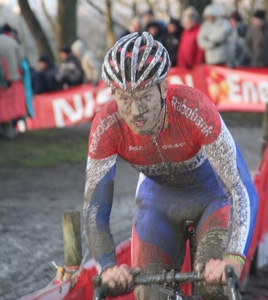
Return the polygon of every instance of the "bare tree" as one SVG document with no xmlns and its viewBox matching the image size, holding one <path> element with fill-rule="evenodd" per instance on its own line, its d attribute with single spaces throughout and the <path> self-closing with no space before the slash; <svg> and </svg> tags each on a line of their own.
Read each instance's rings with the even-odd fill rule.
<svg viewBox="0 0 268 300">
<path fill-rule="evenodd" d="M 106 10 L 105 15 L 106 13 L 106 26 L 107 40 L 109 49 L 111 47 L 112 47 L 115 41 L 114 27 L 114 23 L 113 21 L 111 9 L 112 7 L 112 1 L 110 0 L 105 0 L 105 6 Z"/>
<path fill-rule="evenodd" d="M 56 37 L 57 27 L 55 21 L 49 14 L 45 5 L 45 0 L 41 0 L 41 6 L 46 17 L 46 19 L 47 19 L 52 31 Z"/>
<path fill-rule="evenodd" d="M 20 7 L 21 13 L 25 21 L 35 40 L 39 53 L 46 53 L 52 60 L 53 58 L 53 53 L 50 46 L 47 38 L 38 20 L 29 5 L 28 0 L 18 0 L 18 3 Z"/>
<path fill-rule="evenodd" d="M 115 31 L 115 26 L 119 26 L 120 28 L 124 28 L 125 26 L 121 23 L 116 20 L 113 16 L 112 4 L 112 0 L 104 0 L 104 9 L 103 9 L 95 4 L 93 0 L 87 0 L 87 3 L 91 6 L 103 16 L 104 16 L 104 20 L 106 28 L 106 35 L 107 45 L 109 48 L 113 46 L 114 43 L 116 38 Z M 128 4 L 130 3 L 126 2 L 125 6 L 129 8 L 133 7 L 131 3 L 130 5 Z"/>
<path fill-rule="evenodd" d="M 266 14 L 268 14 L 268 0 L 263 0 L 264 4 L 264 7 L 266 11 Z"/>
<path fill-rule="evenodd" d="M 58 9 L 56 21 L 56 43 L 57 43 L 56 47 L 58 51 L 62 45 L 71 45 L 76 39 L 76 33 L 77 25 L 76 12 L 77 0 L 58 0 Z"/>
<path fill-rule="evenodd" d="M 76 22 L 77 24 L 76 15 L 76 10 L 77 0 L 58 0 L 58 7 L 57 16 L 55 21 L 51 18 L 46 8 L 43 0 L 41 0 L 41 4 L 43 11 L 54 34 L 56 42 L 56 49 L 58 54 L 61 45 L 71 45 L 75 41 L 76 37 Z M 18 0 L 22 15 L 24 18 L 33 36 L 37 46 L 39 53 L 46 53 L 50 58 L 54 60 L 53 52 L 50 46 L 47 38 L 39 22 L 31 8 L 27 0 Z"/>
</svg>

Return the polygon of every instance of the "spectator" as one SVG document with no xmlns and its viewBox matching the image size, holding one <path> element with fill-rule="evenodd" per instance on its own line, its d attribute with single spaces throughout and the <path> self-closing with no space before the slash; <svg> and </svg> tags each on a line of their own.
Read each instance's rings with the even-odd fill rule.
<svg viewBox="0 0 268 300">
<path fill-rule="evenodd" d="M 60 86 L 60 88 L 66 88 L 82 84 L 84 79 L 84 74 L 82 69 L 81 64 L 78 58 L 74 56 L 69 46 L 62 46 L 62 47 L 59 54 L 61 61 L 55 74 L 55 78 L 58 83 Z"/>
<path fill-rule="evenodd" d="M 181 37 L 181 36 L 183 29 L 179 21 L 173 18 L 170 18 L 170 20 L 167 26 L 167 31 L 165 35 L 164 36 L 163 44 L 167 50 L 169 54 L 171 62 L 171 65 L 174 66 L 176 65 L 176 58 L 179 44 Z"/>
<path fill-rule="evenodd" d="M 253 67 L 268 67 L 268 24 L 266 21 L 266 10 L 256 10 L 252 19 L 251 25 L 249 27 L 246 34 L 245 41 L 247 52 L 250 58 L 250 65 Z"/>
<path fill-rule="evenodd" d="M 190 6 L 184 10 L 182 18 L 182 25 L 184 29 L 182 33 L 181 39 L 178 50 L 177 55 L 177 66 L 183 67 L 191 69 L 196 65 L 204 63 L 204 51 L 198 46 L 197 41 L 197 36 L 199 32 L 200 28 L 200 17 L 198 11 L 194 7 Z"/>
<path fill-rule="evenodd" d="M 197 42 L 200 48 L 204 50 L 205 56 L 205 62 L 208 64 L 218 64 L 216 65 L 226 64 L 229 58 L 229 52 L 227 38 L 231 31 L 231 27 L 225 20 L 220 17 L 219 10 L 216 4 L 209 4 L 205 9 L 203 13 L 204 21 L 201 26 L 200 30 L 197 37 Z"/>
<path fill-rule="evenodd" d="M 29 115 L 32 119 L 34 117 L 33 98 L 33 94 L 32 75 L 34 70 L 31 66 L 27 57 L 23 57 L 21 61 L 22 76 L 22 80 L 24 85 L 25 95 L 26 105 L 28 117 Z"/>
<path fill-rule="evenodd" d="M 39 94 L 54 91 L 58 89 L 58 85 L 54 77 L 56 71 L 56 67 L 53 62 L 49 59 L 47 55 L 43 54 L 39 57 L 38 64 L 38 69 L 37 71 L 33 71 L 33 79 L 32 77 L 33 83 L 33 90 L 34 94 Z"/>
<path fill-rule="evenodd" d="M 229 21 L 231 25 L 231 27 L 235 27 L 236 28 L 238 33 L 240 37 L 244 38 L 246 34 L 247 28 L 248 27 L 246 23 L 243 20 L 240 14 L 236 11 L 235 11 L 231 13 Z"/>
<path fill-rule="evenodd" d="M 157 21 L 153 21 L 147 25 L 146 31 L 153 36 L 153 38 L 159 42 L 163 43 L 164 39 L 164 37 L 165 31 Z"/>
<path fill-rule="evenodd" d="M 229 58 L 226 64 L 230 67 L 246 66 L 249 65 L 249 60 L 247 54 L 246 56 L 245 44 L 245 40 L 244 40 L 247 28 L 246 24 L 243 21 L 239 13 L 235 11 L 231 13 L 229 21 L 231 26 L 231 32 L 228 38 L 229 52 Z"/>
<path fill-rule="evenodd" d="M 145 11 L 142 15 L 142 19 L 144 23 L 144 26 L 147 27 L 147 25 L 155 20 L 154 15 L 152 10 L 149 10 Z"/>
<path fill-rule="evenodd" d="M 164 31 L 166 29 L 166 25 L 164 21 L 156 19 L 152 10 L 147 10 L 147 11 L 143 13 L 142 18 L 144 24 L 144 28 L 142 28 L 142 31 L 147 30 L 149 24 L 154 22 L 158 23 L 159 26 L 162 31 Z"/>
<path fill-rule="evenodd" d="M 11 27 L 7 24 L 5 24 L 2 29 L 2 34 L 0 34 L 0 52 L 2 56 L 5 60 L 7 64 L 8 71 L 9 85 L 10 83 L 11 85 L 12 81 L 18 80 L 21 78 L 19 70 L 20 70 L 20 62 L 21 58 L 19 49 L 19 45 L 11 33 L 12 31 Z"/>
<path fill-rule="evenodd" d="M 2 32 L 0 33 L 3 33 L 8 36 L 14 38 L 13 31 L 13 30 L 9 24 L 5 23 L 2 27 Z"/>
<path fill-rule="evenodd" d="M 14 38 L 11 33 L 12 31 L 11 27 L 7 24 L 5 24 L 2 29 L 2 33 L 0 35 L 0 52 L 1 56 L 6 63 L 7 67 L 7 87 L 11 86 L 13 82 L 21 79 L 20 71 L 20 57 L 19 44 Z M 11 120 L 11 121 L 0 124 L 0 136 L 4 138 L 8 138 L 8 139 L 12 138 L 17 134 L 14 128 L 14 122 L 16 121 Z"/>
<path fill-rule="evenodd" d="M 71 48 L 74 55 L 80 60 L 81 64 L 85 77 L 86 81 L 95 85 L 97 84 L 101 77 L 101 64 L 97 57 L 95 56 L 93 52 L 88 49 L 84 41 L 80 40 L 76 40 L 72 45 Z"/>
<path fill-rule="evenodd" d="M 131 23 L 128 29 L 125 30 L 120 34 L 119 39 L 122 37 L 134 32 L 138 32 L 140 35 L 142 32 L 142 23 L 140 18 L 136 16 L 137 17 L 134 17 L 131 21 Z"/>
<path fill-rule="evenodd" d="M 3 33 L 4 33 L 9 36 L 13 38 L 20 44 L 21 42 L 20 37 L 19 39 L 18 31 L 10 26 L 9 24 L 5 23 L 2 28 Z"/>
</svg>

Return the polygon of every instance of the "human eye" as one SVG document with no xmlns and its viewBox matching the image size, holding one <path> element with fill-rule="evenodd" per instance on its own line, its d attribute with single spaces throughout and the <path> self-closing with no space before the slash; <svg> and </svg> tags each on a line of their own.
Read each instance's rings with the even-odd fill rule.
<svg viewBox="0 0 268 300">
<path fill-rule="evenodd" d="M 126 102 L 130 100 L 130 99 L 129 95 L 123 94 L 120 96 L 120 100 L 123 100 L 121 101 Z"/>
<path fill-rule="evenodd" d="M 146 94 L 142 96 L 142 100 L 148 101 L 148 99 L 149 101 L 151 97 L 150 94 Z"/>
<path fill-rule="evenodd" d="M 130 99 L 129 98 L 128 96 L 125 96 L 121 99 L 126 102 Z"/>
</svg>

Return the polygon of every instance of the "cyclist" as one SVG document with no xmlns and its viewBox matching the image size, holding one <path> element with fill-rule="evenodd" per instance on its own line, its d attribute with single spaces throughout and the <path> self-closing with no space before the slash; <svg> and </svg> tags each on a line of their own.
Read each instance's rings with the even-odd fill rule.
<svg viewBox="0 0 268 300">
<path fill-rule="evenodd" d="M 132 267 L 141 267 L 145 271 L 168 269 L 180 269 L 184 259 L 186 235 L 184 226 L 186 220 L 193 220 L 196 225 L 196 235 L 197 251 L 195 258 L 196 269 L 201 263 L 205 264 L 204 276 L 206 280 L 197 286 L 201 299 L 226 299 L 224 268 L 226 264 L 233 265 L 238 276 L 241 274 L 254 229 L 258 200 L 249 172 L 238 148 L 217 110 L 205 94 L 194 88 L 182 85 L 168 85 L 166 78 L 170 65 L 170 60 L 166 49 L 147 32 L 143 32 L 141 36 L 136 32 L 122 38 L 109 50 L 104 59 L 102 74 L 103 79 L 111 88 L 115 100 L 105 105 L 93 120 L 89 139 L 88 158 L 86 173 L 84 213 L 84 233 L 90 252 L 96 261 L 98 270 L 103 280 L 114 290 L 130 290 L 132 286 L 132 276 L 127 265 L 117 265 L 113 240 L 109 227 L 109 218 L 112 206 L 114 179 L 118 154 L 140 172 L 136 195 L 136 204 L 133 222 L 132 245 Z M 159 286 L 136 286 L 135 291 L 137 299 L 159 299 Z"/>
</svg>

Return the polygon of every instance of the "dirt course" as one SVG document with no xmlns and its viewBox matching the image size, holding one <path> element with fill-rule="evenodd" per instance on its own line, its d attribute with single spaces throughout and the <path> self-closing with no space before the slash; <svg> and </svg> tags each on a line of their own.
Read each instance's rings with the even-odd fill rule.
<svg viewBox="0 0 268 300">
<path fill-rule="evenodd" d="M 65 164 L 52 168 L 29 168 L 25 169 L 19 168 L 0 168 L 0 296 L 0 300 L 10 300 L 17 299 L 35 290 L 45 287 L 53 278 L 55 274 L 55 268 L 51 262 L 55 261 L 59 266 L 64 264 L 62 221 L 62 214 L 64 210 L 75 209 L 82 213 L 83 199 L 85 162 L 78 164 Z M 119 158 L 115 187 L 115 197 L 111 220 L 111 225 L 116 245 L 130 236 L 131 232 L 131 218 L 134 206 L 134 197 L 138 173 Z M 226 122 L 235 139 L 239 145 L 250 170 L 253 172 L 259 162 L 262 130 L 260 119 L 255 122 L 238 122 L 228 116 Z M 268 299 L 268 267 L 265 267 L 255 275 L 250 276 L 246 288 L 243 299 L 248 300 L 261 300 Z M 82 130 L 87 140 L 89 126 L 82 126 L 75 130 Z M 83 253 L 87 250 L 83 241 Z M 61 129 L 67 131 L 73 129 Z M 3 141 L 0 140 L 0 148 Z"/>
</svg>

